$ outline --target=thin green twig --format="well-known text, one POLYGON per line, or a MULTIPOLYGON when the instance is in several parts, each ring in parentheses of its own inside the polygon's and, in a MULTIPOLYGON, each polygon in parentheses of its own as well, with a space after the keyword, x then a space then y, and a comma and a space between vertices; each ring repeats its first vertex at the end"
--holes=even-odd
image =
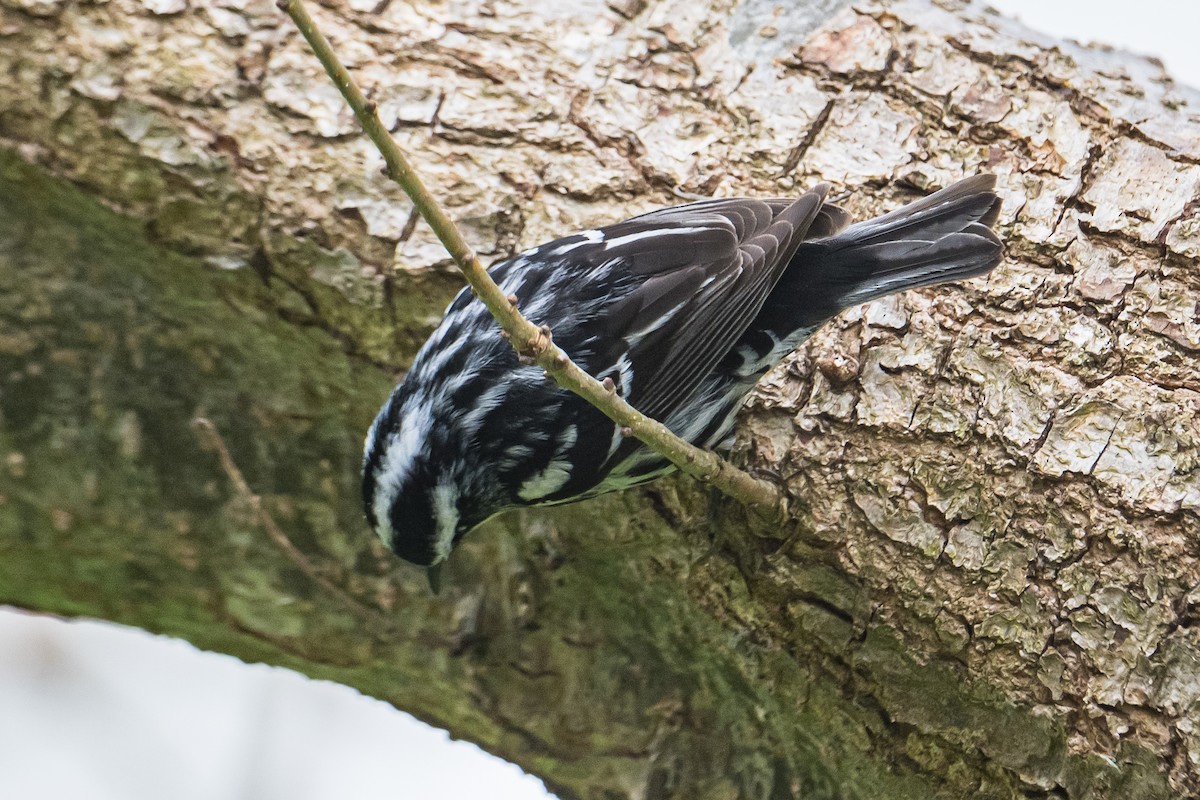
POLYGON ((276 4, 291 17, 385 161, 387 174, 402 187, 468 281, 476 297, 484 303, 518 352, 543 368, 558 384, 584 398, 620 426, 624 434, 634 436, 688 474, 745 503, 785 511, 783 494, 776 486, 753 477, 713 453, 691 445, 670 432, 664 425, 640 413, 615 393, 611 380, 600 382, 577 366, 561 348, 554 344, 549 328, 535 326, 518 311, 514 296, 507 296, 491 278, 456 226, 429 193, 395 141, 379 119, 375 104, 362 93, 300 0, 281 0, 276 4))

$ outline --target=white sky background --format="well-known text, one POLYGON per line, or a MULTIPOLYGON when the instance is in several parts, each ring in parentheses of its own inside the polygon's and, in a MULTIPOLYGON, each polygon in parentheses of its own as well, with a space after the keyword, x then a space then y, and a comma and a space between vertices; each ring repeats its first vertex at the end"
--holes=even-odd
POLYGON ((293 800, 454 800, 477 797, 492 800, 529 800, 548 797, 540 781, 464 742, 451 742, 446 734, 342 685, 311 680, 287 670, 243 663, 229 656, 202 652, 184 642, 95 621, 67 622, 0 609, 0 798, 7 800, 293 800))
MULTIPOLYGON (((468 745, 449 742, 447 735, 345 687, 309 680, 284 670, 245 665, 231 658, 197 651, 190 645, 100 623, 67 623, 0 610, 0 798, 31 800, 206 800, 211 799, 300 800, 352 797, 361 800, 451 800, 486 796, 490 800, 544 800, 548 797, 540 782, 468 745)), ((1139 53, 1160 56, 1177 81, 1200 87, 1200 50, 1194 42, 1200 27, 1200 3, 1177 0, 1090 0, 993 0, 992 6, 1050 35, 1111 44, 1139 53)))

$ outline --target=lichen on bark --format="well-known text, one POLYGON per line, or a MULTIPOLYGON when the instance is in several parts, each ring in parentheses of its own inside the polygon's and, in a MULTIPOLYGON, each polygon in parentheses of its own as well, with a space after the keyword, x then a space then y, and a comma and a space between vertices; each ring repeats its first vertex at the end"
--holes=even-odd
POLYGON ((1047 40, 966 2, 865 2, 823 23, 765 2, 596 2, 325 3, 314 12, 485 258, 497 258, 562 233, 677 201, 671 190, 779 195, 830 179, 857 214, 875 213, 977 169, 1000 174, 1009 258, 986 282, 883 300, 843 315, 765 381, 743 421, 738 457, 783 479, 799 502, 795 523, 778 531, 724 505, 710 522, 705 498, 686 481, 501 520, 468 539, 444 598, 429 599, 419 577, 393 562, 363 528, 356 505, 358 448, 372 413, 458 286, 432 236, 418 223, 295 35, 269 1, 71 4, 4 0, 0 15, 0 601, 49 612, 108 618, 352 685, 473 740, 543 776, 562 797, 1168 797, 1200 793, 1200 533, 1200 357, 1197 97, 1148 61, 1047 40), (218 427, 252 487, 301 551, 353 600, 333 598, 269 539, 189 424, 201 412, 218 427))

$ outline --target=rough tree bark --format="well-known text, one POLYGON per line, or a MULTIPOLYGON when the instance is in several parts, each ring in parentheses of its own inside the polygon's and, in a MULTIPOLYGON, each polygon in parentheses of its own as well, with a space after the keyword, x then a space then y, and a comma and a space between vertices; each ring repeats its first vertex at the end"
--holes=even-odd
POLYGON ((784 3, 722 0, 328 2, 313 11, 484 256, 498 257, 558 234, 671 202, 673 185, 704 193, 788 194, 821 178, 855 191, 846 205, 867 215, 979 169, 1000 174, 1009 257, 989 280, 875 303, 845 315, 770 377, 744 419, 738 452, 745 463, 786 480, 798 515, 786 529, 765 530, 741 509, 721 505, 710 522, 704 496, 685 480, 552 511, 515 514, 475 534, 451 564, 444 596, 429 598, 420 575, 395 563, 364 530, 357 506, 359 445, 370 417, 458 284, 298 37, 267 0, 0 0, 0 601, 45 612, 107 618, 355 686, 525 766, 565 798, 1170 797, 1200 793, 1200 217, 1200 95, 1171 83, 1157 63, 1041 39, 969 2, 784 3), (190 422, 199 413, 212 420, 248 481, 304 558, 270 537, 190 422))

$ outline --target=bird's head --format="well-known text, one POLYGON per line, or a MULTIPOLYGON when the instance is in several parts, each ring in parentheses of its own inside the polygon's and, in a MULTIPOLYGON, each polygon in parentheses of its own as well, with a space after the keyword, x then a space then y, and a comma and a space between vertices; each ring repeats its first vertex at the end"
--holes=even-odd
POLYGON ((363 464, 363 501, 368 522, 386 546, 402 558, 418 566, 435 568, 442 563, 465 534, 492 513, 479 498, 471 481, 465 481, 461 469, 462 459, 452 456, 464 443, 454 440, 453 431, 440 424, 431 405, 405 394, 402 386, 381 410, 367 436, 363 464))

